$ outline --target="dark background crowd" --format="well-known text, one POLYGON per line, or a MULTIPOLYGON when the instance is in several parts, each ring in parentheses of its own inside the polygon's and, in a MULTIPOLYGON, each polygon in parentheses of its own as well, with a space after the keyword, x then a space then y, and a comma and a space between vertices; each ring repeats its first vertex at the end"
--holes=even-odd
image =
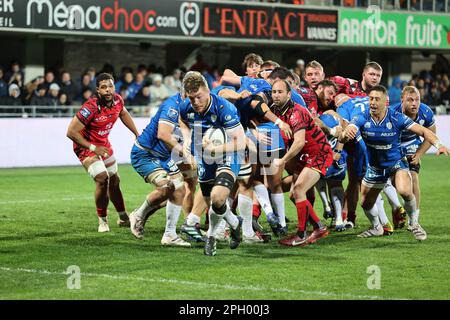
MULTIPOLYGON (((176 93, 180 87, 182 78, 187 69, 182 67, 175 67, 168 73, 161 67, 141 64, 137 68, 123 67, 118 71, 111 65, 106 63, 100 71, 88 66, 82 75, 73 75, 66 71, 47 70, 43 75, 35 78, 28 83, 24 83, 24 74, 19 62, 15 61, 4 67, 0 67, 0 105, 13 106, 37 106, 49 108, 40 108, 41 112, 53 113, 59 109, 63 110, 62 106, 80 106, 95 93, 95 76, 102 72, 107 72, 113 75, 116 80, 116 92, 121 95, 127 106, 147 107, 149 110, 160 105, 166 98, 176 93)), ((409 81, 403 81, 398 77, 394 77, 391 84, 388 88, 391 103, 399 102, 402 88, 407 85, 414 85, 420 90, 422 101, 431 106, 448 105, 450 100, 450 86, 449 75, 440 71, 424 70, 418 74, 414 74, 409 81)), ((220 72, 217 67, 207 65, 202 56, 198 54, 196 62, 188 69, 202 72, 211 88, 215 87, 220 79, 220 72)), ((305 63, 300 58, 291 70, 301 76, 305 63)), ((240 74, 240 70, 235 70, 240 74)))

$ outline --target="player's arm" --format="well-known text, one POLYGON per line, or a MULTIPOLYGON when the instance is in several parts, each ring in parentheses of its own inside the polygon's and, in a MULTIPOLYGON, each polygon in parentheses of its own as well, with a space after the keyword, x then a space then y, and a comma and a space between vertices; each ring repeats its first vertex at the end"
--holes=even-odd
POLYGON ((252 95, 251 94, 248 90, 245 90, 239 93, 231 89, 225 89, 227 88, 223 89, 219 92, 219 96, 220 96, 224 98, 233 103, 241 99, 244 99, 252 95))
POLYGON ((346 143, 351 140, 353 140, 356 136, 359 129, 358 126, 353 123, 350 123, 342 132, 338 139, 338 141, 345 144, 346 143))
POLYGON ((324 124, 322 120, 318 117, 317 116, 312 118, 314 119, 316 125, 319 126, 326 135, 331 135, 335 137, 339 137, 341 134, 343 130, 341 126, 338 126, 331 128, 324 124))
POLYGON ((139 133, 131 116, 125 107, 123 107, 121 112, 120 112, 119 116, 123 124, 134 134, 136 138, 139 136, 139 133))
POLYGON ((83 148, 88 149, 95 153, 96 155, 101 156, 107 156, 109 153, 109 148, 102 146, 97 146, 92 144, 88 141, 82 136, 81 132, 86 126, 75 116, 74 116, 68 128, 67 133, 67 137, 83 148))
POLYGON ((294 140, 288 151, 286 153, 281 160, 282 160, 284 164, 286 163, 297 155, 303 148, 305 144, 305 129, 302 129, 294 133, 294 140))
POLYGON ((224 84, 230 84, 237 87, 240 87, 241 81, 241 77, 236 74, 231 70, 226 68, 221 79, 221 83, 224 84))
POLYGON ((413 125, 407 128, 410 131, 418 135, 423 137, 425 141, 423 142, 428 142, 435 147, 438 151, 437 150, 437 155, 443 154, 448 155, 450 154, 450 150, 444 145, 442 144, 436 134, 432 131, 416 123, 413 124, 413 125))
POLYGON ((261 93, 254 96, 250 104, 251 108, 253 108, 259 115, 264 116, 265 119, 274 123, 283 131, 288 138, 292 138, 292 132, 290 126, 277 117, 270 109, 263 95, 261 93))
POLYGON ((183 146, 179 144, 177 140, 174 136, 173 134, 175 126, 173 123, 171 123, 164 121, 159 121, 158 125, 158 129, 157 138, 161 141, 166 145, 168 149, 180 156, 180 157, 183 156, 183 146))

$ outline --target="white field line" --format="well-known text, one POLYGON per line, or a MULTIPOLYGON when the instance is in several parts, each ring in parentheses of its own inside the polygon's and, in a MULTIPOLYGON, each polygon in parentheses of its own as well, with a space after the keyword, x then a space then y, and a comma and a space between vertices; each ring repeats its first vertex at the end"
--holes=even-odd
MULTIPOLYGON (((161 278, 157 279, 129 276, 122 276, 100 273, 81 273, 80 276, 105 278, 109 279, 118 280, 134 281, 154 283, 165 283, 177 285, 185 285, 202 287, 206 289, 212 289, 210 288, 229 290, 251 291, 258 292, 287 293, 295 295, 291 298, 296 298, 296 295, 317 296, 343 298, 371 300, 378 299, 384 299, 407 300, 402 298, 388 298, 380 296, 370 295, 356 295, 349 293, 341 293, 318 291, 311 291, 281 288, 266 287, 239 285, 226 285, 210 283, 190 281, 175 279, 167 279, 161 278)), ((45 270, 40 270, 20 268, 15 268, 1 267, 0 265, 0 271, 9 272, 32 273, 45 275, 68 276, 72 274, 67 272, 53 272, 45 270)))

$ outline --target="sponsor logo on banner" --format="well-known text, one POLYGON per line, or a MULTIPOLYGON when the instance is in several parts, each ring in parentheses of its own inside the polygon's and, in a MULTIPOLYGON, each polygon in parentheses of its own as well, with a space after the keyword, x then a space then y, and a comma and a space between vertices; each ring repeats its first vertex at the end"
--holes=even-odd
POLYGON ((196 3, 192 2, 183 2, 180 7, 180 27, 184 34, 188 36, 192 36, 196 33, 199 28, 200 24, 200 8, 196 3))
POLYGON ((14 21, 13 23, 12 13, 13 15, 15 11, 14 4, 14 0, 2 0, 4 1, 0 1, 0 27, 14 27, 14 21))

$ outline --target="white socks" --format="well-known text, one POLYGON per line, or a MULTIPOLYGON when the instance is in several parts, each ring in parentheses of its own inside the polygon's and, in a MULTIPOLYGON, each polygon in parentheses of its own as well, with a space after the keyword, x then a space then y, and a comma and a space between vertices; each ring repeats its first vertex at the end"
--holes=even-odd
POLYGON ((342 206, 344 201, 345 191, 344 193, 344 188, 341 186, 337 187, 335 187, 330 190, 332 203, 334 207, 335 211, 336 226, 337 225, 339 225, 343 223, 342 216, 342 206))
POLYGON ((220 226, 222 221, 223 221, 223 216, 221 215, 217 215, 212 208, 213 207, 210 207, 209 212, 209 227, 207 233, 207 237, 215 237, 220 226))
POLYGON ((254 187, 254 191, 257 199, 262 208, 266 214, 267 215, 271 214, 273 213, 273 209, 269 198, 269 194, 267 189, 263 184, 259 184, 255 186, 254 187))
POLYGON ((384 202, 382 197, 380 193, 375 203, 375 205, 377 208, 379 216, 380 221, 383 226, 387 224, 389 221, 386 215, 386 213, 384 207, 384 202))
POLYGON ((181 212, 182 206, 176 205, 169 201, 167 201, 166 210, 166 227, 165 231, 164 236, 169 236, 173 238, 177 238, 176 230, 176 226, 181 212))
POLYGON ((393 209, 394 210, 400 207, 401 206, 400 202, 398 198, 397 192, 395 188, 392 184, 390 178, 385 185, 383 190, 386 195, 388 200, 390 204, 393 209))
POLYGON ((186 224, 189 226, 196 226, 194 225, 201 222, 201 221, 200 217, 191 212, 187 217, 186 220, 186 224))
POLYGON ((404 203, 404 207, 409 217, 409 224, 412 225, 418 223, 418 215, 416 205, 416 200, 414 196, 413 197, 411 200, 407 201, 405 199, 404 203))
POLYGON ((243 226, 242 224, 243 231, 243 235, 246 237, 251 237, 254 235, 254 231, 252 225, 252 207, 253 203, 252 199, 247 196, 240 194, 238 196, 238 207, 240 214, 240 215, 243 219, 243 226))
POLYGON ((328 199, 326 190, 327 192, 326 182, 322 179, 320 179, 316 184, 315 186, 318 191, 323 204, 323 206, 326 211, 330 211, 331 210, 328 199))
POLYGON ((135 215, 139 218, 143 220, 145 220, 148 213, 155 208, 152 204, 149 203, 147 199, 145 199, 145 200, 141 206, 135 211, 135 215))
POLYGON ((272 193, 271 196, 272 204, 273 202, 276 211, 278 215, 279 221, 281 226, 284 227, 286 226, 285 213, 284 193, 272 193))
POLYGON ((376 204, 370 209, 364 209, 364 211, 367 217, 371 223, 374 228, 378 228, 380 226, 380 222, 379 218, 378 211, 376 204))

